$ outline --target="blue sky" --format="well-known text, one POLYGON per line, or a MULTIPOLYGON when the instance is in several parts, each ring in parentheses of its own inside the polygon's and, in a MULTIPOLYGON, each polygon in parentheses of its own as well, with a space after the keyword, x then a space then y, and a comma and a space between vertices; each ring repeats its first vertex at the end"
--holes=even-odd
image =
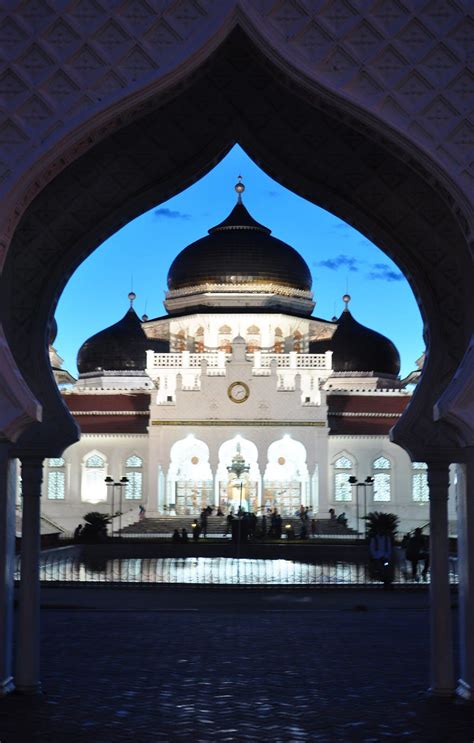
POLYGON ((254 218, 271 229, 273 235, 292 245, 306 260, 312 272, 316 316, 329 319, 343 310, 342 295, 347 291, 351 296, 350 310, 356 319, 390 338, 400 351, 403 377, 415 368, 415 361, 423 351, 421 316, 409 285, 394 263, 362 235, 333 215, 302 199, 267 176, 238 145, 218 165, 197 183, 134 220, 102 244, 78 269, 65 288, 56 312, 59 331, 54 347, 65 360, 64 367, 76 375, 76 355, 81 344, 93 334, 118 321, 128 309, 127 293, 133 288, 137 295, 135 308, 140 317, 145 312, 151 318, 164 314, 163 302, 168 269, 173 259, 185 246, 206 234, 208 229, 224 219, 235 204, 236 196, 234 189, 238 174, 242 174, 245 185, 244 203, 254 218))

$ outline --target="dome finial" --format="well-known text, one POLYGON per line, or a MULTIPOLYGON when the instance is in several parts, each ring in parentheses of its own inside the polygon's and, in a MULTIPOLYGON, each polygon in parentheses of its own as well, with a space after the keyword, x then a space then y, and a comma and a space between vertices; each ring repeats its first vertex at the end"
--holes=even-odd
POLYGON ((131 308, 133 307, 133 303, 136 298, 136 296, 135 292, 131 291, 128 295, 128 298, 130 302, 130 306, 131 308))
POLYGON ((245 190, 245 186, 242 181, 242 176, 238 174, 238 181, 234 187, 235 191, 237 192, 238 196, 237 202, 242 204, 242 194, 245 190))
POLYGON ((348 307, 350 300, 351 302, 351 297, 348 293, 344 294, 342 298, 344 303, 345 303, 345 307, 344 311, 347 312, 349 311, 348 307))

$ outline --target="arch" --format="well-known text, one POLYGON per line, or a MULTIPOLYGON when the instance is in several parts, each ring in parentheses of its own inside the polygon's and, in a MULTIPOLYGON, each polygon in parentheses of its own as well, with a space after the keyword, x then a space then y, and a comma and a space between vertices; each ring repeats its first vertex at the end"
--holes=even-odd
POLYGON ((412 462, 412 500, 420 505, 427 504, 429 501, 428 470, 426 462, 412 462))
POLYGON ((213 504, 213 476, 209 461, 209 448, 205 442, 197 438, 192 433, 174 443, 170 451, 170 462, 168 474, 169 499, 168 505, 172 511, 179 515, 197 514, 205 507, 213 504))
POLYGON ((144 459, 135 453, 131 453, 125 460, 125 475, 128 480, 128 482, 124 490, 124 496, 125 500, 139 500, 143 499, 144 491, 144 459))
POLYGON ((63 457, 57 457, 55 458, 49 458, 46 463, 46 496, 48 500, 64 500, 66 495, 66 472, 65 468, 66 464, 63 457))
POLYGON ((308 505, 309 493, 309 474, 306 462, 307 458, 306 446, 288 435, 283 437, 271 443, 267 452, 267 462, 264 474, 263 497, 263 505, 266 510, 276 508, 284 514, 294 515, 302 505, 308 505))
POLYGON ((406 414, 393 430, 393 438, 419 459, 429 446, 430 451, 450 450, 452 460, 459 458, 459 435, 443 421, 433 423, 432 406, 451 379, 466 349, 473 327, 472 269, 467 239, 468 224, 460 210, 459 194, 446 177, 439 181, 439 171, 413 143, 399 141, 388 128, 348 106, 345 101, 294 75, 284 79, 269 49, 258 48, 242 28, 235 28, 203 66, 182 80, 172 96, 151 98, 148 106, 132 113, 100 140, 96 140, 41 190, 24 212, 14 234, 5 262, 0 295, 2 321, 13 357, 31 390, 44 406, 43 421, 21 437, 20 447, 39 437, 48 448, 65 446, 78 438, 77 430, 60 400, 47 363, 46 326, 57 299, 70 273, 98 244, 125 222, 200 177, 238 140, 264 170, 292 190, 338 215, 360 230, 395 260, 410 281, 426 323, 428 351, 423 377, 406 414), (282 116, 266 117, 264 131, 257 126, 259 109, 273 103, 276 111, 292 111, 291 121, 282 116), (212 108, 219 112, 213 127, 210 107, 193 108, 193 100, 210 99, 205 92, 213 89, 212 108), (193 145, 182 128, 172 126, 176 121, 193 121, 193 145), (150 135, 166 129, 173 132, 164 151, 160 139, 150 135), (226 68, 226 84, 214 86, 214 79, 226 68), (69 214, 61 205, 75 204, 69 214), (265 101, 260 94, 262 84, 266 89, 265 101), (337 168, 332 156, 338 151, 337 168), (176 169, 176 154, 182 166, 176 169))
POLYGON ((258 449, 254 442, 238 434, 231 439, 224 441, 220 446, 218 452, 218 465, 216 477, 219 501, 221 509, 230 509, 237 511, 240 505, 245 510, 255 511, 259 508, 260 490, 260 471, 258 463, 259 457, 258 449), (228 467, 232 465, 232 460, 239 451, 249 468, 248 472, 239 479, 234 473, 228 471, 228 467))
POLYGON ((107 501, 107 487, 105 482, 108 472, 108 464, 106 455, 95 448, 84 455, 82 459, 81 474, 81 501, 96 504, 107 501))

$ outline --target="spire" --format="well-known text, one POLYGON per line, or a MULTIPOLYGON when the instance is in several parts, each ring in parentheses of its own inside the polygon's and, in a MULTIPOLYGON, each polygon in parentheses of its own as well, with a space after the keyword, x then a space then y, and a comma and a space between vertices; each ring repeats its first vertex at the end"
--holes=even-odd
POLYGON ((133 303, 136 298, 136 294, 132 291, 128 293, 128 298, 130 302, 130 308, 133 308, 133 303))
POLYGON ((242 194, 245 190, 245 186, 242 181, 242 176, 238 174, 238 181, 234 187, 234 188, 238 195, 237 201, 238 205, 242 203, 242 194))
POLYGON ((349 312, 348 306, 350 301, 351 301, 351 296, 348 294, 344 294, 342 298, 343 302, 345 303, 345 307, 344 312, 349 312))

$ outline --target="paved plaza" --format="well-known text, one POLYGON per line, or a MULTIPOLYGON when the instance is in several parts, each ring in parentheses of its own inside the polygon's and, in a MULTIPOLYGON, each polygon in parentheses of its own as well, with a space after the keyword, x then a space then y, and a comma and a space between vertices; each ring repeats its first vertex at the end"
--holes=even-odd
POLYGON ((72 743, 85 741, 95 743, 174 741, 206 742, 227 741, 392 741, 466 743, 474 741, 474 705, 452 700, 433 700, 427 695, 429 650, 427 596, 425 590, 393 591, 347 589, 279 591, 212 589, 51 589, 43 590, 42 635, 44 695, 32 699, 13 695, 0 701, 0 743, 72 743))

